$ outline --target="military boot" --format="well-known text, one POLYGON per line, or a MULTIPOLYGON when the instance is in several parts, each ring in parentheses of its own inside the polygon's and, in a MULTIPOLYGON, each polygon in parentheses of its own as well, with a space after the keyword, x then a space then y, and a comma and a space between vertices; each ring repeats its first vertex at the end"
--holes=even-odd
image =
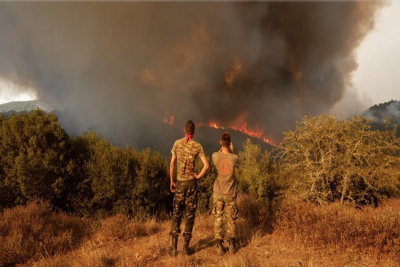
POLYGON ((217 253, 220 257, 221 256, 225 254, 225 250, 223 245, 223 241, 221 239, 217 239, 216 247, 217 253))
POLYGON ((237 244, 235 238, 231 238, 229 244, 229 252, 232 254, 236 254, 237 250, 237 244))
POLYGON ((189 248, 190 238, 185 238, 184 241, 183 250, 183 254, 187 256, 191 255, 193 252, 193 250, 189 248))
POLYGON ((170 256, 175 257, 177 256, 177 250, 178 236, 176 235, 172 235, 172 246, 170 247, 168 252, 170 256))

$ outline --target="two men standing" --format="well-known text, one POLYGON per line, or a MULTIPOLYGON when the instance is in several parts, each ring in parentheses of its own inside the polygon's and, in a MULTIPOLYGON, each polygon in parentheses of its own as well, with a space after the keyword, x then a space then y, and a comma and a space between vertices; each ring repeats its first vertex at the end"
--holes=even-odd
MULTIPOLYGON (((177 248, 178 238, 181 231, 180 226, 184 212, 185 222, 185 226, 183 234, 184 241, 183 254, 190 255, 189 243, 192 236, 192 232, 197 206, 197 180, 204 176, 209 167, 209 164, 201 144, 193 140, 195 129, 195 124, 191 121, 187 121, 184 128, 185 138, 176 140, 171 151, 172 155, 170 166, 170 189, 174 194, 172 224, 170 232, 172 243, 168 253, 172 256, 177 256, 177 248), (197 156, 203 161, 203 168, 199 174, 194 172, 195 167, 195 163, 197 156), (176 182, 174 181, 175 169, 176 162, 177 175, 176 182)), ((222 233, 222 222, 224 216, 227 221, 227 227, 226 232, 229 239, 229 249, 232 254, 236 253, 237 247, 235 238, 237 229, 236 222, 238 211, 236 204, 237 187, 235 181, 234 170, 239 164, 239 159, 231 141, 231 137, 229 133, 223 133, 220 140, 221 148, 218 152, 213 153, 212 158, 218 172, 218 176, 214 184, 213 195, 213 213, 215 217, 215 222, 214 235, 217 240, 217 253, 222 256, 225 252, 222 243, 223 238, 222 233), (230 148, 233 154, 229 153, 230 148)))

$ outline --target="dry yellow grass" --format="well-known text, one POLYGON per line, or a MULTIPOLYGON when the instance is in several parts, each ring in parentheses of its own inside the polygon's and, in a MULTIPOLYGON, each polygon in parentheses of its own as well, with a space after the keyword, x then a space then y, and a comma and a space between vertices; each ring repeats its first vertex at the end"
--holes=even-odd
POLYGON ((51 255, 65 252, 79 246, 91 232, 90 223, 84 220, 61 213, 52 212, 50 204, 40 202, 31 202, 24 206, 19 206, 12 209, 7 209, 2 213, 0 213, 0 266, 6 266, 50 256, 51 255))
MULTIPOLYGON (((200 214, 196 218, 191 245, 196 251, 192 256, 185 256, 181 253, 175 258, 169 256, 167 250, 170 244, 170 238, 168 234, 170 227, 170 221, 158 222, 154 220, 143 222, 134 222, 121 215, 102 221, 93 235, 78 248, 36 261, 32 261, 20 266, 155 266, 161 267, 176 266, 222 266, 226 267, 255 266, 400 266, 399 250, 400 246, 400 228, 398 224, 400 219, 400 200, 393 200, 376 209, 357 210, 353 208, 334 204, 327 206, 318 206, 302 203, 285 203, 281 208, 282 213, 277 215, 278 220, 275 229, 269 234, 263 222, 267 214, 262 213, 263 207, 253 203, 242 203, 250 200, 245 198, 240 204, 239 239, 240 248, 237 254, 218 256, 214 247, 212 215, 200 214), (362 246, 357 236, 350 236, 342 239, 341 243, 337 244, 334 237, 327 238, 334 231, 364 235, 376 240, 367 242, 362 246), (242 210, 251 205, 251 210, 242 210), (258 215, 258 225, 254 220, 258 215), (390 231, 389 227, 398 227, 390 231), (375 244, 382 244, 377 248, 375 244), (306 222, 310 225, 301 225, 306 222), (383 241, 386 237, 385 246, 383 241)), ((182 239, 178 244, 178 252, 182 251, 182 239)))

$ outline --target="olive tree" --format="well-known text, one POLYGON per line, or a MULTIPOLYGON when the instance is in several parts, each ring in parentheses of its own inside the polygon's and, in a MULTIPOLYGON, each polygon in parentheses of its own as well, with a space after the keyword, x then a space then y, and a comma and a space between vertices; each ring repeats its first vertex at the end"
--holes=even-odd
POLYGON ((54 114, 47 114, 42 110, 38 109, 29 113, 25 112, 18 114, 12 114, 11 117, 2 116, 0 120, 0 191, 2 195, 0 203, 2 207, 9 207, 18 204, 23 204, 27 201, 33 198, 39 198, 50 201, 54 203, 61 197, 64 190, 64 175, 68 152, 69 138, 65 131, 61 128, 57 118, 54 114))
POLYGON ((399 189, 400 143, 396 135, 396 128, 384 131, 372 131, 370 127, 371 120, 368 120, 361 116, 355 116, 348 120, 339 121, 334 117, 326 115, 313 116, 306 116, 297 125, 295 130, 284 133, 284 138, 278 149, 278 157, 282 170, 291 175, 289 179, 291 192, 305 199, 321 202, 326 202, 338 200, 342 203, 346 201, 358 204, 376 204, 385 192, 393 192, 399 189))

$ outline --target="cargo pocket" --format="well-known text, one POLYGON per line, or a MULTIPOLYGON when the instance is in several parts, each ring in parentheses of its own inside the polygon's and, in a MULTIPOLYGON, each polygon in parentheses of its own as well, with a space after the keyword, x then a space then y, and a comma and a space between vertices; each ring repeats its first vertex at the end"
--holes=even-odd
POLYGON ((239 212, 236 202, 232 205, 231 209, 231 213, 230 215, 232 220, 236 221, 238 217, 238 212, 239 212))

